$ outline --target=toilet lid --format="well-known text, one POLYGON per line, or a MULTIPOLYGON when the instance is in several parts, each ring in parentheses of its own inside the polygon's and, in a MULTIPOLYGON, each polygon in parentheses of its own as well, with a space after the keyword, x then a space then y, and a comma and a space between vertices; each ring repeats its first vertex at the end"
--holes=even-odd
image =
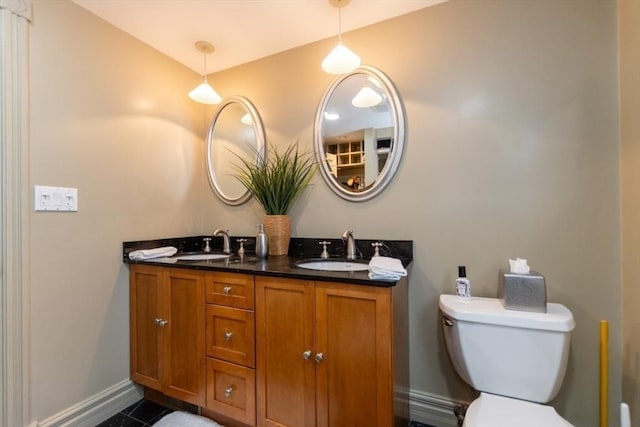
POLYGON ((522 427, 572 427, 574 426, 565 420, 550 406, 485 393, 481 393, 481 396, 477 399, 468 407, 463 426, 466 427, 511 427, 515 426, 522 427))

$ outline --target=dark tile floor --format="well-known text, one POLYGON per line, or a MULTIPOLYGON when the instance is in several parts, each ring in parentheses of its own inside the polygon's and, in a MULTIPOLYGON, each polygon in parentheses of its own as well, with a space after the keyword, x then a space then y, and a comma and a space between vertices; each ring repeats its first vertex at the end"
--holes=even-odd
POLYGON ((174 411, 172 410, 147 400, 140 400, 102 423, 95 427, 147 427, 152 425, 166 415, 174 411))
MULTIPOLYGON (((158 421, 164 416, 172 412, 172 410, 147 400, 140 400, 102 423, 95 427, 146 427, 151 426, 158 421)), ((434 427, 414 421, 409 423, 409 427, 434 427)))

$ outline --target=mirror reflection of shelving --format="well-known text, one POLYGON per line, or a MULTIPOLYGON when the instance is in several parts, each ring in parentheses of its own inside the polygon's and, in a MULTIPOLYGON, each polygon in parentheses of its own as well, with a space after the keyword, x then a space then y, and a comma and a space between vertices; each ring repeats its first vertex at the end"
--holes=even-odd
POLYGON ((364 141, 352 141, 348 142, 332 143, 327 145, 327 152, 337 156, 337 167, 353 167, 362 166, 364 163, 364 141))

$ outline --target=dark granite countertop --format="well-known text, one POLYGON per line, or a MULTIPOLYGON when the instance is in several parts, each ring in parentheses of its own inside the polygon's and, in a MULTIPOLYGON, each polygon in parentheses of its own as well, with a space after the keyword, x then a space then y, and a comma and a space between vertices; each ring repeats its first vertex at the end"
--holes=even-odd
MULTIPOLYGON (((133 264, 142 264, 168 267, 230 272, 318 281, 336 281, 347 283, 386 287, 394 286, 396 281, 370 280, 367 271, 350 272, 313 270, 297 267, 295 262, 302 259, 319 258, 321 248, 317 242, 327 239, 333 243, 329 246, 331 258, 343 258, 343 244, 340 239, 306 238, 291 238, 289 254, 284 256, 273 256, 263 259, 256 258, 253 250, 255 243, 255 237, 231 236, 233 256, 223 260, 186 261, 173 258, 162 258, 140 261, 129 260, 129 252, 140 249, 148 249, 165 246, 175 246, 179 251, 177 255, 201 251, 204 237, 212 237, 212 252, 221 252, 223 238, 210 236, 187 237, 128 242, 123 242, 123 262, 133 264), (235 240, 246 237, 245 254, 241 257, 236 254, 238 248, 235 240)), ((379 254, 400 259, 406 269, 412 263, 413 253, 413 241, 368 240, 358 239, 356 243, 359 262, 367 263, 373 254, 372 242, 384 243, 379 254)))

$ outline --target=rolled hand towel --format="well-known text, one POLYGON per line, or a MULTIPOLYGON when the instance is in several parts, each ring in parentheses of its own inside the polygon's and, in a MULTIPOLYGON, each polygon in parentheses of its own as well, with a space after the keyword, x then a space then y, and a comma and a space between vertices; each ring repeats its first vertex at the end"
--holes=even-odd
POLYGON ((403 266, 400 260, 394 258, 379 256, 375 256, 371 258, 369 265, 369 278, 376 280, 391 280, 395 281, 400 280, 400 278, 407 275, 407 271, 403 266))
POLYGON ((152 249, 140 250, 136 250, 129 253, 129 258, 132 260, 144 260, 165 257, 169 257, 177 253, 177 248, 170 246, 152 249))

